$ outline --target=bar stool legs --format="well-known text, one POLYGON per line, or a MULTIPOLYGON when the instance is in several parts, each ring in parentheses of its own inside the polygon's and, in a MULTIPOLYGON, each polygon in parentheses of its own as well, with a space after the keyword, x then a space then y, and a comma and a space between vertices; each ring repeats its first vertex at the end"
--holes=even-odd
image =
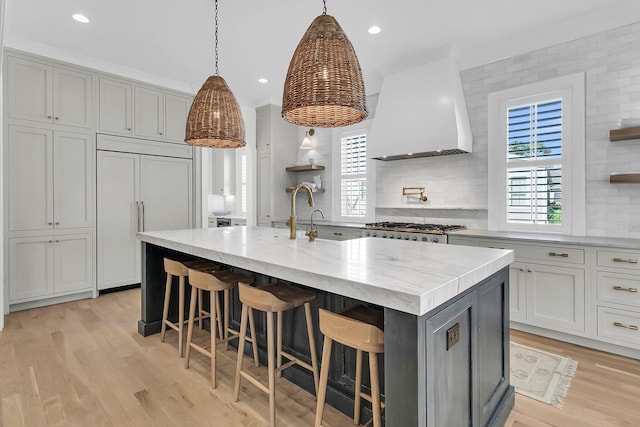
POLYGON ((315 427, 320 427, 322 423, 328 379, 330 358, 333 340, 356 350, 356 374, 354 404, 354 424, 359 425, 362 397, 372 403, 373 421, 373 427, 381 427, 382 408, 384 407, 380 399, 380 385, 378 363, 378 353, 384 353, 384 334, 383 329, 384 319, 382 313, 364 306, 356 306, 339 314, 320 309, 319 312, 320 328, 324 336, 322 363, 316 410, 315 427), (371 395, 364 393, 361 388, 362 384, 362 355, 365 351, 369 353, 369 361, 371 384, 371 395))
POLYGON ((317 359, 311 319, 311 307, 310 303, 315 297, 315 293, 283 283, 270 284, 261 288, 254 288, 239 282, 239 294, 242 305, 241 330, 239 346, 243 346, 246 335, 246 324, 253 319, 253 309, 265 312, 267 324, 267 343, 268 387, 246 372, 242 370, 243 356, 239 351, 237 361, 234 394, 234 402, 239 400, 241 377, 246 379, 269 396, 269 422, 272 427, 276 425, 275 377, 280 375, 282 371, 294 364, 298 364, 313 372, 314 386, 317 393, 319 377, 317 367, 317 359), (282 350, 282 312, 299 306, 304 305, 311 355, 311 365, 282 350), (277 314, 277 338, 274 323, 274 314, 277 314), (281 363, 283 356, 290 360, 286 364, 281 363))

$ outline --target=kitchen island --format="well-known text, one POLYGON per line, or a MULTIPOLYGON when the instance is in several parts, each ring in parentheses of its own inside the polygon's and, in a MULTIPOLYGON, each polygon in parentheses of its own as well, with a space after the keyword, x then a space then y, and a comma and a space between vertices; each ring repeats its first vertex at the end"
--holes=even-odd
POLYGON ((164 274, 161 257, 171 256, 181 259, 200 257, 269 278, 275 278, 315 289, 320 296, 316 304, 333 310, 354 300, 384 308, 385 323, 384 385, 386 426, 484 426, 503 425, 513 405, 513 389, 509 384, 508 331, 508 264, 513 261, 513 252, 506 250, 429 244, 368 238, 343 241, 317 240, 311 243, 299 232, 297 240, 290 240, 288 230, 258 227, 228 227, 215 229, 198 229, 139 233, 143 242, 142 311, 138 327, 141 334, 148 335, 159 331, 163 299, 164 274))

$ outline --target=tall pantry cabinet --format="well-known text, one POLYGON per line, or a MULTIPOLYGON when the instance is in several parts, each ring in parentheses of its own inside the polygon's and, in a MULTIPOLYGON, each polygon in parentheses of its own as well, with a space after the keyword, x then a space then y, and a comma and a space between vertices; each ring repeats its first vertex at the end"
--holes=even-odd
POLYGON ((93 123, 93 111, 92 74, 60 64, 9 53, 5 61, 5 79, 4 179, 4 220, 6 264, 4 282, 8 283, 5 301, 13 310, 38 305, 38 301, 59 302, 72 298, 92 296, 95 286, 94 264, 95 180, 95 137, 91 130, 93 123))
POLYGON ((194 149, 183 142, 186 118, 191 101, 190 96, 69 64, 5 48, 4 73, 4 136, 3 140, 5 285, 5 312, 76 299, 96 296, 99 290, 140 282, 140 245, 135 235, 139 231, 191 227, 194 222, 193 161, 194 149))

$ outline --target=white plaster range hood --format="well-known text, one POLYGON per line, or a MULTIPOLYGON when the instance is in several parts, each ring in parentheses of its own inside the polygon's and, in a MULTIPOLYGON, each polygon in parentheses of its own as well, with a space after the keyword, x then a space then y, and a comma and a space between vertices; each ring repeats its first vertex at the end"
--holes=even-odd
POLYGON ((459 72, 451 57, 447 56, 428 63, 386 76, 383 81, 370 135, 367 142, 368 157, 380 160, 393 160, 464 153, 472 152, 472 136, 459 72))

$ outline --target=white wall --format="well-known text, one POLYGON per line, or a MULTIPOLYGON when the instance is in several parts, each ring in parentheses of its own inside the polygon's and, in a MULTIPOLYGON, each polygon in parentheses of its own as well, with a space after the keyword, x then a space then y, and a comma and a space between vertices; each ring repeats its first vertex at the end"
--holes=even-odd
POLYGON ((586 72, 586 213, 587 235, 632 238, 640 238, 640 232, 630 232, 631 226, 640 224, 640 184, 609 184, 608 179, 611 173, 640 172, 640 140, 634 140, 611 143, 608 138, 609 129, 614 129, 619 118, 640 118, 640 22, 628 25, 462 71, 461 76, 474 139, 473 153, 469 154, 378 163, 377 184, 377 207, 397 206, 402 185, 424 185, 432 208, 465 208, 469 210, 421 210, 377 209, 378 217, 393 214, 423 218, 436 215, 442 218, 464 218, 458 222, 464 223, 466 218, 471 218, 475 224, 486 224, 487 195, 488 93, 578 72, 586 72))
MULTIPOLYGON (((0 0, 0 100, 4 100, 3 93, 3 56, 5 20, 5 14, 6 0, 0 0)), ((0 102, 0 200, 3 200, 3 160, 2 156, 3 148, 3 118, 3 102, 0 102)), ((3 286, 0 287, 0 330, 2 330, 4 326, 4 295, 5 291, 4 280, 4 263, 0 261, 0 278, 2 278, 3 286)), ((0 245, 0 260, 4 259, 4 245, 0 245)), ((0 242, 4 241, 3 232, 4 228, 0 226, 0 242)), ((3 211, 0 208, 0 224, 4 224, 3 211)))

